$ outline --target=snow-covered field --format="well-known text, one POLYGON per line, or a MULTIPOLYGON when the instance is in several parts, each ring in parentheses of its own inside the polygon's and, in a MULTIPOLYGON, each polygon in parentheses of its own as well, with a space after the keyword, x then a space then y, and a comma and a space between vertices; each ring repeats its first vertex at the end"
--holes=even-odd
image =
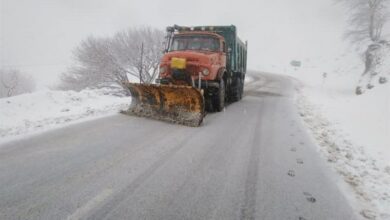
POLYGON ((359 96, 355 95, 355 88, 358 83, 359 77, 364 69, 364 65, 359 58, 348 53, 333 60, 319 59, 315 61, 306 60, 300 68, 291 68, 285 73, 299 80, 297 102, 301 116, 311 131, 319 146, 319 150, 332 167, 337 171, 349 186, 346 192, 360 214, 369 219, 390 219, 390 83, 379 85, 359 96))
POLYGON ((117 113, 121 110, 128 108, 131 101, 131 97, 120 97, 111 95, 111 91, 104 89, 87 89, 79 92, 69 91, 51 91, 47 90, 6 98, 0 99, 0 143, 5 142, 28 135, 67 125, 73 123, 117 113))

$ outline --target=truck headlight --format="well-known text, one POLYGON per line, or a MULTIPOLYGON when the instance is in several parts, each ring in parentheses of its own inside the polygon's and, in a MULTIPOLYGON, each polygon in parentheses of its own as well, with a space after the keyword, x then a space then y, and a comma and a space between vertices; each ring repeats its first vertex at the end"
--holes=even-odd
POLYGON ((207 68, 204 68, 202 72, 202 73, 204 76, 208 76, 210 72, 209 71, 207 68))

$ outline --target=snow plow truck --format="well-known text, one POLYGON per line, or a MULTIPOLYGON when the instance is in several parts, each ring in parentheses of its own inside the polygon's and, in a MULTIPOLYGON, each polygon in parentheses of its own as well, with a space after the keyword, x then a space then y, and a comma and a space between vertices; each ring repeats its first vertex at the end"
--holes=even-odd
POLYGON ((132 97, 132 103, 126 114, 152 118, 195 127, 201 125, 206 112, 214 111, 219 112, 223 110, 226 102, 234 102, 242 99, 247 62, 247 42, 243 43, 237 36, 237 30, 235 26, 204 26, 186 27, 175 25, 167 28, 166 44, 159 68, 159 76, 155 84, 126 83, 132 97))

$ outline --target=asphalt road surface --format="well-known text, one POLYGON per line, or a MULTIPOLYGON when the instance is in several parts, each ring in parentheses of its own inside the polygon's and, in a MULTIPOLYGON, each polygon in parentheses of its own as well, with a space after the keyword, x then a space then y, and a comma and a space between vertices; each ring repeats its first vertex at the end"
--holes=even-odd
POLYGON ((121 114, 78 124, 44 133, 40 135, 0 145, 0 219, 138 219, 273 219, 277 220, 292 219, 357 219, 355 214, 336 184, 337 179, 321 156, 302 123, 293 101, 295 92, 293 79, 277 75, 252 73, 253 81, 246 85, 245 97, 239 102, 228 105, 224 112, 208 114, 202 127, 194 128, 141 118, 126 116, 121 114))

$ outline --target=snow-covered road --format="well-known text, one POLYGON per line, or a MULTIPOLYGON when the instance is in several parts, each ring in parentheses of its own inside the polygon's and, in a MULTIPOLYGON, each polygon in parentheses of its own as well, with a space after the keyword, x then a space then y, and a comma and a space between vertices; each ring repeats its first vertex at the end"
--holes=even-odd
POLYGON ((340 179, 326 164, 306 130, 294 104, 294 82, 287 77, 268 74, 252 74, 253 80, 247 84, 244 100, 227 106, 224 112, 207 115, 202 127, 193 128, 119 114, 58 129, 36 136, 7 143, 0 146, 0 219, 302 219, 358 219, 340 189, 340 179))

